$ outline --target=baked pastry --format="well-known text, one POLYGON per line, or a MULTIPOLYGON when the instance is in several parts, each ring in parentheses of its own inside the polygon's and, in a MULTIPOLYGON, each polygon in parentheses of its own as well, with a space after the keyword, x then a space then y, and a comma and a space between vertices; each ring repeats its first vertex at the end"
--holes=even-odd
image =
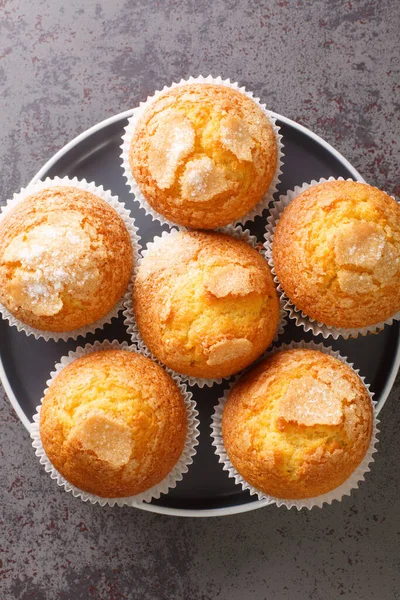
POLYGON ((296 197, 285 209, 276 227, 273 242, 273 258, 278 279, 285 293, 297 308, 313 319, 327 325, 342 328, 361 328, 385 321, 400 310, 400 205, 384 192, 365 184, 349 181, 330 181, 310 187, 296 197))
POLYGON ((146 357, 127 350, 108 350, 89 354, 76 360, 62 370, 52 382, 45 395, 40 414, 40 437, 47 456, 53 465, 68 482, 82 490, 101 497, 118 498, 136 495, 151 488, 165 478, 180 458, 185 444, 187 425, 186 408, 181 394, 175 383, 161 367, 146 357))
POLYGON ((280 351, 262 362, 242 378, 233 388, 224 407, 222 422, 222 432, 225 449, 232 464, 247 482, 264 493, 281 499, 298 499, 315 497, 326 493, 341 485, 359 465, 366 453, 371 440, 373 419, 372 406, 367 390, 358 375, 348 366, 339 360, 319 351, 304 349, 280 351))
POLYGON ((123 221, 116 211, 104 200, 88 191, 76 187, 60 186, 41 190, 32 194, 18 204, 0 220, 0 302, 20 321, 34 328, 56 332, 68 332, 90 324, 105 316, 116 304, 126 289, 131 275, 133 263, 133 251, 130 236, 123 221))
POLYGON ((202 378, 212 378, 225 377, 241 370, 255 360, 271 343, 277 331, 280 314, 279 301, 268 265, 258 251, 245 242, 221 233, 201 232, 179 232, 162 239, 159 244, 147 252, 140 264, 134 286, 134 310, 138 327, 143 340, 156 357, 170 368, 187 375, 202 378))
POLYGON ((129 162, 132 173, 144 196, 153 209, 173 222, 193 228, 212 229, 238 220, 252 210, 260 201, 270 185, 276 170, 278 157, 277 140, 271 123, 258 104, 242 93, 227 86, 201 83, 180 86, 166 92, 150 103, 136 125, 130 145, 129 162))

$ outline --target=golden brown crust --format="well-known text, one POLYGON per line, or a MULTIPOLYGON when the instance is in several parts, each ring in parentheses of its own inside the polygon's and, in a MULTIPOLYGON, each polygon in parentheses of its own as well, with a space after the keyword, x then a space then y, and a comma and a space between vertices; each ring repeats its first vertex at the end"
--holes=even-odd
POLYGON ((339 360, 318 351, 295 349, 280 352, 263 361, 242 378, 232 389, 223 412, 222 429, 224 444, 230 460, 239 473, 252 485, 267 494, 283 499, 297 499, 313 497, 329 492, 343 483, 361 462, 368 448, 372 433, 372 405, 367 391, 361 380, 352 369, 339 360))
POLYGON ((400 208, 397 202, 381 191, 366 184, 347 181, 334 181, 316 185, 306 190, 294 199, 285 210, 276 227, 273 244, 273 257, 276 271, 280 284, 293 304, 313 319, 331 326, 346 328, 359 328, 378 323, 387 319, 400 311, 400 208))
POLYGON ((40 330, 59 331, 71 331, 94 322, 107 314, 117 302, 127 287, 133 266, 133 252, 130 237, 123 221, 116 211, 102 199, 79 188, 61 186, 42 190, 26 198, 0 221, 0 302, 19 320, 40 330))
POLYGON ((144 341, 157 358, 174 370, 194 377, 213 378, 229 376, 252 363, 269 345, 275 336, 279 320, 279 302, 268 265, 260 253, 245 242, 220 233, 200 232, 181 232, 164 239, 158 247, 147 253, 140 265, 134 287, 134 307, 137 324, 144 341))
POLYGON ((256 103, 240 92, 224 86, 209 84, 189 84, 168 91, 150 104, 138 122, 131 143, 129 155, 130 168, 144 196, 153 208, 167 218, 177 223, 194 228, 212 229, 233 222, 246 214, 258 204, 270 185, 277 166, 277 142, 271 123, 256 103))
POLYGON ((63 369, 53 381, 45 395, 40 416, 40 435, 46 454, 56 469, 72 484, 82 490, 103 497, 125 497, 141 493, 163 480, 175 465, 182 453, 186 437, 187 425, 186 408, 180 391, 165 371, 151 360, 130 351, 110 350, 90 354, 75 361, 63 369))

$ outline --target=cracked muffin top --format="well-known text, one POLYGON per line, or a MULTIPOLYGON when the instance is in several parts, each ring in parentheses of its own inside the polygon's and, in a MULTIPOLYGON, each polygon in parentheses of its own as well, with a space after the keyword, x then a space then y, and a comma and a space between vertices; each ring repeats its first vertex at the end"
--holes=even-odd
POLYGON ((228 376, 251 364, 271 343, 276 333, 280 315, 279 301, 268 265, 258 251, 245 242, 221 233, 201 232, 175 232, 160 241, 146 253, 140 264, 134 287, 134 309, 137 323, 143 340, 156 357, 170 368, 187 375, 203 378, 215 378, 228 376))
POLYGON ((246 481, 266 494, 285 499, 311 498, 329 492, 344 483, 364 458, 371 440, 373 419, 372 404, 367 390, 359 376, 348 366, 340 360, 319 351, 304 349, 294 349, 279 352, 263 361, 239 380, 230 393, 223 412, 222 427, 224 446, 233 465, 246 481))
POLYGON ((128 285, 133 265, 133 250, 129 234, 123 221, 116 211, 101 198, 79 188, 59 186, 41 190, 23 200, 0 220, 0 302, 20 321, 35 328, 54 332, 71 331, 92 323, 106 315, 118 301, 128 285))
POLYGON ((285 209, 277 225, 273 241, 273 257, 277 276, 282 287, 292 303, 310 317, 326 325, 344 328, 361 328, 384 321, 400 311, 400 205, 385 193, 369 185, 350 181, 331 181, 312 186, 297 196, 285 209))
POLYGON ((73 485, 84 491, 103 497, 116 498, 136 495, 154 486, 165 478, 181 456, 186 438, 187 424, 186 408, 180 391, 169 375, 158 365, 146 357, 127 350, 106 350, 89 354, 72 362, 57 375, 46 392, 40 412, 40 436, 46 454, 56 469, 73 485))
POLYGON ((171 221, 192 228, 213 229, 235 221, 248 213, 258 204, 269 187, 277 167, 277 140, 270 121, 258 105, 243 93, 222 85, 208 84, 188 84, 168 91, 150 103, 137 123, 130 145, 129 160, 131 170, 144 196, 152 208, 171 221))

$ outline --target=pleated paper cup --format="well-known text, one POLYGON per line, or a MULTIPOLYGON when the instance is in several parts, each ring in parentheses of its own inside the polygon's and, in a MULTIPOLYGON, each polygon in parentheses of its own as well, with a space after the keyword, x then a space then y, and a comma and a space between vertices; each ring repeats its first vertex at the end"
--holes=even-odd
POLYGON ((225 86, 240 92, 255 102, 267 117, 271 124, 276 138, 278 157, 276 169, 268 190, 260 202, 247 214, 234 222, 244 225, 249 221, 254 221, 255 217, 261 215, 271 202, 279 184, 283 166, 284 148, 280 129, 276 122, 276 118, 272 112, 266 109, 266 105, 258 98, 237 83, 220 77, 215 78, 210 75, 206 77, 201 76, 175 82, 170 86, 166 86, 161 90, 157 91, 144 102, 141 102, 138 108, 134 109, 133 115, 129 119, 122 140, 121 150, 122 166, 125 178, 134 198, 145 211, 149 215, 155 220, 172 227, 181 225, 175 224, 153 209, 144 196, 132 173, 129 162, 129 153, 131 141, 138 122, 145 110, 161 95, 170 90, 189 84, 212 84, 225 86))
MULTIPOLYGON (((319 334, 326 338, 331 337, 334 339, 341 337, 345 339, 358 337, 359 335, 364 336, 370 333, 376 333, 382 330, 384 326, 393 324, 393 320, 400 320, 400 311, 384 321, 362 328, 341 328, 327 325, 311 318, 293 304, 284 291, 280 284, 275 270, 272 251, 274 234, 280 218, 286 208, 296 197, 309 188, 324 182, 337 181, 344 181, 342 177, 337 178, 331 177, 327 179, 321 178, 319 181, 313 180, 309 183, 305 183, 289 191, 278 199, 270 210, 270 214, 267 220, 264 245, 266 252, 266 257, 271 269, 281 299, 284 307, 290 319, 294 320, 297 326, 302 327, 306 332, 311 331, 315 336, 319 334)), ((350 181, 355 182, 351 179, 345 180, 350 181)))
MULTIPOLYGON (((32 444, 36 455, 52 479, 56 480, 57 484, 65 490, 84 501, 96 504, 112 506, 116 505, 138 507, 143 502, 149 502, 154 499, 158 499, 161 494, 167 494, 169 490, 175 488, 178 482, 182 480, 184 475, 192 464, 198 443, 199 429, 198 412, 191 393, 177 375, 169 370, 167 370, 179 389, 184 399, 187 412, 187 435, 183 451, 178 461, 171 471, 160 483, 141 493, 134 496, 118 498, 104 498, 84 491, 70 484, 55 468, 47 456, 43 447, 40 435, 40 412, 43 399, 37 409, 30 427, 30 434, 33 441, 32 444)), ((116 340, 111 341, 97 342, 80 347, 61 358, 60 362, 55 365, 54 371, 50 375, 44 395, 55 378, 65 367, 77 359, 94 352, 116 349, 142 354, 148 357, 149 353, 143 352, 136 346, 130 345, 126 342, 120 343, 116 340)))
MULTIPOLYGON (((137 228, 133 219, 123 203, 109 191, 100 186, 82 179, 63 177, 64 178, 55 177, 46 179, 24 188, 2 207, 0 213, 0 221, 20 203, 28 197, 42 190, 62 186, 74 187, 91 193, 101 198, 115 210, 125 224, 131 240, 133 251, 134 268, 136 267, 141 247, 137 228)), ((100 319, 86 326, 68 332, 55 332, 36 329, 24 323, 15 317, 5 306, 0 303, 0 314, 11 326, 15 326, 19 331, 23 331, 27 335, 33 335, 36 339, 41 338, 55 341, 72 339, 76 340, 79 336, 83 336, 101 329, 123 310, 123 303, 127 293, 127 289, 114 307, 100 319)))
POLYGON ((258 499, 279 506, 284 506, 288 509, 295 508, 299 510, 305 508, 310 510, 315 507, 321 507, 326 504, 331 504, 335 500, 339 501, 345 496, 351 494, 352 490, 356 489, 365 478, 365 474, 370 471, 370 467, 374 461, 373 455, 376 451, 379 421, 375 409, 376 403, 373 399, 373 392, 371 392, 369 384, 365 383, 365 378, 361 376, 358 369, 337 351, 320 343, 308 342, 303 341, 298 343, 283 344, 264 354, 263 359, 284 350, 297 349, 310 349, 323 352, 340 360, 353 370, 361 379, 369 395, 373 409, 373 428, 369 447, 362 461, 345 482, 330 492, 312 498, 298 499, 288 499, 275 497, 264 493, 247 482, 234 467, 229 458, 224 445, 222 433, 222 419, 224 407, 232 389, 240 377, 236 377, 216 405, 212 420, 211 430, 212 444, 223 468, 243 490, 247 490, 252 495, 256 495, 258 499))
MULTIPOLYGON (((134 279, 129 288, 129 292, 124 301, 124 311, 125 325, 133 343, 137 343, 141 349, 146 349, 153 360, 165 368, 165 365, 160 361, 149 351, 142 338, 136 322, 133 306, 133 295, 134 279)), ((245 241, 256 249, 265 257, 265 250, 262 243, 258 242, 256 236, 252 235, 248 229, 244 229, 241 225, 231 225, 218 229, 218 231, 236 238, 236 239, 245 241)), ((153 238, 142 251, 139 261, 139 265, 148 253, 160 247, 170 237, 178 235, 187 228, 172 228, 171 230, 153 238)), ((224 380, 229 379, 229 377, 208 379, 202 378, 198 378, 179 373, 179 378, 190 386, 196 385, 201 388, 206 387, 211 387, 215 384, 220 384, 224 380)), ((280 320, 274 342, 282 334, 287 323, 287 315, 281 300, 280 303, 280 320)))

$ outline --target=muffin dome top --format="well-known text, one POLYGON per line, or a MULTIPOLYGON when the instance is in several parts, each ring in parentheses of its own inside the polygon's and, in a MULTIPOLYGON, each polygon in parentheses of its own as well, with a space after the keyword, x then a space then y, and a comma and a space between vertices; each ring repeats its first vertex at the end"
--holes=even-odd
POLYGON ((94 322, 108 313, 119 299, 127 286, 133 265, 133 252, 129 233, 117 212, 102 199, 87 191, 75 187, 59 186, 39 191, 24 199, 0 221, 0 302, 21 321, 38 329, 54 331, 69 331, 94 322))
POLYGON ((222 429, 225 448, 232 463, 247 482, 265 493, 279 498, 294 499, 313 497, 326 493, 342 484, 361 462, 368 448, 372 432, 372 407, 368 392, 358 375, 340 360, 318 351, 302 349, 295 349, 279 352, 262 362, 242 378, 232 389, 223 412, 222 429))
POLYGON ((227 376, 242 369, 258 357, 273 340, 278 326, 280 309, 277 295, 268 265, 259 252, 245 242, 220 233, 192 232, 179 232, 162 239, 159 245, 147 252, 139 267, 134 288, 134 305, 136 320, 143 339, 152 352, 166 365, 179 372, 196 377, 213 378, 227 376))
POLYGON ((328 325, 346 328, 364 327, 386 320, 400 310, 400 208, 397 202, 381 191, 366 184, 348 181, 332 181, 319 184, 309 188, 296 197, 286 208, 277 225, 273 242, 273 255, 277 276, 285 292, 296 307, 312 318, 328 325))
POLYGON ((40 414, 40 435, 46 454, 54 466, 69 482, 82 490, 103 497, 124 497, 139 494, 163 480, 177 462, 182 452, 186 435, 186 410, 180 391, 165 371, 151 360, 133 352, 120 350, 110 350, 92 353, 75 361, 63 369, 52 382, 45 395, 40 414))
POLYGON ((271 123, 258 105, 242 93, 225 86, 209 84, 190 84, 170 90, 151 102, 137 123, 130 146, 129 161, 132 172, 145 197, 154 209, 170 220, 189 227, 210 229, 225 225, 245 215, 259 202, 271 183, 277 164, 277 142, 271 123))

